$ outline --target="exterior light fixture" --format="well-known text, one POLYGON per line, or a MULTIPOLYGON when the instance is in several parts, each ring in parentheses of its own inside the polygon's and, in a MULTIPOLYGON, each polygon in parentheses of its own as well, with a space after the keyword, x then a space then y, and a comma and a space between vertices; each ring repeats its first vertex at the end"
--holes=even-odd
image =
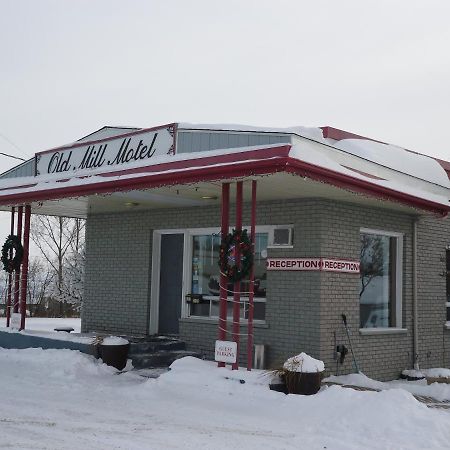
POLYGON ((205 195, 200 197, 202 198, 200 199, 207 200, 217 200, 218 197, 213 195, 205 195))

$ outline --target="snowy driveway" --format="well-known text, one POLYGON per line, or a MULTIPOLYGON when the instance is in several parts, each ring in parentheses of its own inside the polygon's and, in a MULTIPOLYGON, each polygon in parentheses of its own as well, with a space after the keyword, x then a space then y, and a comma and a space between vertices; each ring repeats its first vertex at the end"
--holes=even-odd
POLYGON ((217 369, 214 364, 187 357, 175 363, 172 371, 155 380, 148 380, 131 373, 115 375, 114 370, 85 355, 69 350, 5 350, 0 348, 0 385, 2 389, 0 405, 0 448, 27 449, 89 449, 98 450, 127 449, 313 449, 430 449, 447 448, 450 441, 450 412, 431 410, 401 389, 381 392, 359 392, 338 387, 327 388, 314 397, 288 396, 267 390, 267 382, 257 371, 233 373, 227 369, 217 369), (227 377, 245 378, 245 384, 227 377))

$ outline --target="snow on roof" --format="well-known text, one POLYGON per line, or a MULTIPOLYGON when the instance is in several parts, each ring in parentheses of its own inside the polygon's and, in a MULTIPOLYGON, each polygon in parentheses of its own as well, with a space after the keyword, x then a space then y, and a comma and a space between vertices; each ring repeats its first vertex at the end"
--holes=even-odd
POLYGON ((317 127, 296 126, 284 128, 270 127, 262 127, 238 124, 197 124, 180 122, 178 125, 178 129, 187 130, 204 130, 221 131, 244 132, 276 133, 283 134, 296 134, 303 137, 315 140, 319 142, 327 142, 323 136, 323 133, 321 129, 317 127))
POLYGON ((450 188, 450 181, 443 167, 434 159, 430 157, 409 151, 397 146, 385 144, 371 140, 361 139, 344 139, 333 144, 333 146, 351 154, 390 168, 439 185, 450 188))
MULTIPOLYGON (((77 186, 123 180, 169 173, 173 174, 207 167, 230 166, 230 177, 233 177, 232 164, 240 164, 261 158, 247 152, 263 150, 278 147, 290 148, 289 157, 292 161, 297 161, 357 180, 362 180, 370 185, 388 189, 441 205, 448 211, 450 182, 444 169, 435 159, 406 150, 402 148, 362 138, 350 138, 337 141, 323 137, 323 130, 319 128, 298 127, 282 128, 255 127, 243 125, 225 124, 195 124, 178 123, 179 130, 219 130, 235 132, 265 132, 291 134, 297 136, 292 141, 292 145, 284 143, 280 144, 245 147, 154 157, 142 168, 142 162, 130 163, 125 166, 109 167, 107 175, 104 168, 81 170, 71 177, 65 174, 40 175, 36 177, 26 177, 0 180, 0 197, 16 194, 25 194, 38 191, 60 190, 69 186, 77 186), (215 157, 228 155, 228 159, 223 158, 218 161, 210 162, 215 157), (198 160, 198 165, 189 161, 191 160, 198 160), (186 165, 179 163, 185 161, 186 165)), ((105 127, 85 138, 92 139, 93 135, 105 131, 116 132, 130 129, 105 127)))
MULTIPOLYGON (((329 139, 326 131, 331 127, 313 127, 295 126, 283 128, 271 127, 261 127, 238 124, 204 124, 178 123, 179 129, 224 131, 245 132, 256 132, 273 133, 292 134, 340 149, 355 156, 418 178, 433 183, 446 187, 450 187, 450 178, 440 163, 432 157, 413 152, 398 146, 387 144, 347 132, 341 131, 339 140, 335 140, 331 134, 329 139), (348 135, 351 139, 340 139, 348 135)), ((332 129, 336 131, 342 130, 332 129)))
POLYGON ((214 175, 216 169, 221 168, 221 178, 225 177, 234 178, 240 167, 251 166, 248 174, 258 175, 257 164, 265 164, 264 174, 284 170, 308 178, 321 181, 352 191, 359 192, 358 183, 364 182, 363 192, 367 194, 372 191, 374 196, 410 204, 423 209, 428 209, 441 213, 449 210, 449 189, 425 182, 420 182, 406 175, 399 179, 397 172, 387 171, 383 177, 375 176, 369 172, 352 168, 348 155, 344 154, 345 159, 336 159, 340 152, 334 152, 329 148, 312 141, 308 141, 302 145, 276 144, 262 147, 258 146, 224 150, 220 150, 154 157, 148 166, 143 167, 137 162, 125 167, 119 166, 106 172, 100 168, 93 170, 86 169, 71 177, 64 174, 53 174, 5 180, 0 183, 0 203, 12 198, 28 202, 27 197, 37 200, 84 195, 100 192, 111 192, 118 189, 125 190, 138 184, 148 188, 168 184, 183 184, 185 179, 193 176, 203 180, 214 175), (267 169, 267 163, 274 169, 267 169))

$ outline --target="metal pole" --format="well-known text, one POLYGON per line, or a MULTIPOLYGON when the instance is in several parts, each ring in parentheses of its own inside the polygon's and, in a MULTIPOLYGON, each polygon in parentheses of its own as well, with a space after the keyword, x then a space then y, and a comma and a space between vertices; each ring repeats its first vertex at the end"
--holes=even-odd
MULTIPOLYGON (((227 328, 227 314, 228 280, 225 274, 221 273, 220 276, 220 292, 219 315, 219 325, 218 336, 219 340, 226 340, 227 336, 226 326, 227 328)), ((230 183, 222 183, 221 224, 221 240, 228 234, 229 228, 229 207, 230 183)), ((224 367, 225 363, 219 361, 218 366, 220 367, 224 367)))
MULTIPOLYGON (((14 297, 13 312, 16 313, 19 311, 19 295, 20 273, 20 269, 19 269, 15 271, 14 284, 14 297)), ((23 207, 19 205, 18 210, 17 236, 18 236, 21 241, 22 238, 22 229, 23 211, 23 207)))
POLYGON ((251 222, 251 236, 252 258, 253 260, 250 273, 249 294, 248 327, 247 352, 247 369, 249 372, 252 368, 253 346, 253 328, 254 306, 254 268, 256 227, 256 192, 257 184, 256 180, 252 180, 252 185, 251 222))
MULTIPOLYGON (((7 292, 6 313, 6 326, 8 327, 10 326, 11 306, 12 281, 12 273, 11 271, 8 275, 8 287, 7 292)), ((14 235, 14 221, 15 207, 11 207, 11 218, 10 235, 14 235)), ((12 257, 12 250, 10 253, 10 257, 12 257)))
POLYGON ((415 370, 419 370, 419 338, 418 315, 418 300, 417 277, 417 245, 418 223, 418 218, 414 218, 413 224, 412 249, 412 263, 413 273, 412 280, 413 284, 412 288, 413 298, 413 362, 415 370))
POLYGON ((25 329, 26 307, 27 288, 28 274, 29 248, 30 223, 31 211, 31 206, 26 204, 25 208, 25 212, 24 235, 23 239, 24 255, 22 265, 21 290, 21 324, 20 328, 21 330, 25 329))
MULTIPOLYGON (((237 343, 236 358, 236 362, 232 364, 232 370, 237 370, 238 368, 239 355, 240 311, 240 293, 241 285, 240 281, 234 282, 233 307, 233 328, 232 326, 233 341, 237 343)), ((240 234, 242 230, 242 213, 243 191, 243 182, 237 182, 236 197, 236 232, 240 234)), ((236 259, 236 266, 239 267, 241 260, 240 243, 239 240, 236 244, 236 249, 235 253, 236 259)))

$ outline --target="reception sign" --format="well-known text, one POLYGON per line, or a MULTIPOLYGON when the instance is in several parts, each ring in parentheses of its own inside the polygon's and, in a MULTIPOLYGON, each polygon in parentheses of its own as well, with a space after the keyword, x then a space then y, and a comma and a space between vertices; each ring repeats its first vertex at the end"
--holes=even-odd
POLYGON ((268 258, 266 261, 266 267, 268 271, 321 271, 360 274, 360 265, 359 261, 351 260, 346 260, 326 258, 268 258))
POLYGON ((136 167, 148 165, 150 160, 157 156, 171 155, 175 153, 175 124, 166 126, 129 133, 96 141, 91 141, 84 144, 78 143, 71 146, 62 147, 36 154, 36 175, 62 173, 71 174, 81 170, 86 171, 102 168, 116 168, 120 166, 131 166, 136 167))

